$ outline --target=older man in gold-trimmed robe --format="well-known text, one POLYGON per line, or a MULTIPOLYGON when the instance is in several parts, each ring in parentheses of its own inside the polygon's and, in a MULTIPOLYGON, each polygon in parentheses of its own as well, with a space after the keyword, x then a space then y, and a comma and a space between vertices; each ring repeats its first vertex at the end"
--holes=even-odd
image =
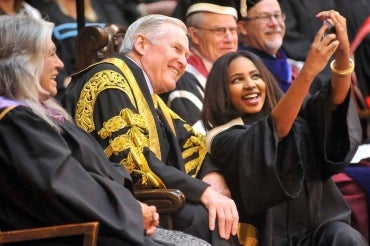
POLYGON ((117 162, 125 166, 137 184, 148 186, 180 189, 186 195, 186 204, 174 217, 174 228, 201 238, 215 245, 239 245, 236 235, 238 223, 238 215, 234 201, 228 197, 229 193, 226 183, 206 153, 204 136, 197 133, 163 103, 157 94, 174 87, 179 77, 185 72, 188 43, 185 24, 173 18, 161 16, 148 16, 140 19, 128 28, 120 53, 88 68, 73 76, 71 82, 66 91, 64 105, 74 118, 78 126, 91 134, 101 144, 110 160, 117 162))

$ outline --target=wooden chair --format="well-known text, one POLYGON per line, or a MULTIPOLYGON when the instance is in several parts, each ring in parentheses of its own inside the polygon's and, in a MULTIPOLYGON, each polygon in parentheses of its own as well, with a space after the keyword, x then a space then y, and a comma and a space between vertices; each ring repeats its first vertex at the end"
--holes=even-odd
POLYGON ((83 246, 97 246, 97 241, 99 226, 99 222, 88 222, 86 223, 79 223, 62 225, 43 227, 28 229, 24 229, 8 231, 4 232, 0 231, 0 245, 3 245, 5 243, 9 243, 29 241, 50 238, 55 238, 71 236, 78 235, 83 235, 83 246))
POLYGON ((96 26, 88 26, 84 27, 80 30, 76 39, 76 52, 75 57, 77 69, 78 71, 98 61, 103 59, 108 56, 118 51, 126 30, 123 26, 114 24, 110 24, 103 28, 96 26))
POLYGON ((108 36, 107 32, 105 32, 103 28, 98 27, 94 26, 90 26, 80 29, 76 40, 76 53, 75 57, 76 63, 76 67, 78 71, 99 60, 98 52, 106 46, 108 42, 108 36))
POLYGON ((160 223, 161 227, 169 229, 173 229, 173 223, 172 216, 175 212, 180 210, 183 206, 185 202, 185 198, 184 194, 180 191, 175 189, 145 189, 135 188, 134 190, 135 196, 138 200, 147 204, 156 206, 157 210, 160 215, 160 223))
MULTIPOLYGON (((99 61, 112 54, 118 52, 120 46, 126 29, 124 27, 113 24, 103 28, 96 26, 89 26, 81 28, 76 39, 76 63, 78 70, 84 69, 95 62, 99 61)), ((147 204, 156 206, 157 210, 160 215, 160 225, 164 228, 173 229, 172 216, 174 213, 182 208, 185 202, 185 197, 181 191, 173 189, 145 189, 137 186, 134 190, 136 198, 141 201, 147 204)))

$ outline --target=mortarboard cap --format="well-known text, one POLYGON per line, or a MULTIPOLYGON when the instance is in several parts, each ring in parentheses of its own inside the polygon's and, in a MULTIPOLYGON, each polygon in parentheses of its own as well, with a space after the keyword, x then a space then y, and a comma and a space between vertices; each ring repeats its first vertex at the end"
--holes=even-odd
POLYGON ((259 2, 264 0, 246 0, 246 3, 247 7, 249 10, 257 4, 259 2))
POLYGON ((235 1, 235 5, 237 10, 238 19, 242 19, 246 17, 247 17, 247 11, 250 7, 251 6, 246 3, 252 2, 256 2, 259 0, 254 1, 246 0, 233 0, 235 1))
MULTIPOLYGON (((235 0, 235 4, 237 9, 238 15, 238 19, 242 19, 246 17, 247 17, 247 10, 249 10, 255 6, 255 5, 264 0, 235 0)), ((276 0, 279 2, 280 2, 280 0, 276 0)))
MULTIPOLYGON (((192 0, 190 5, 187 11, 186 16, 187 17, 191 14, 198 12, 208 12, 220 14, 231 15, 235 17, 236 18, 238 18, 238 12, 235 6, 235 0, 192 0)), ((244 1, 246 0, 241 0, 244 1)))

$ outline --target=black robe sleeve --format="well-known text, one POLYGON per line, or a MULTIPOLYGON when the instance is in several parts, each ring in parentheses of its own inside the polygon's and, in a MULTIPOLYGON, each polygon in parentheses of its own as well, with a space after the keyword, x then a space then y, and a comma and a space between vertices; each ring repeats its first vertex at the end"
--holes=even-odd
MULTIPOLYGON (((349 92, 345 101, 334 109, 330 102, 330 85, 322 87, 321 91, 309 96, 303 105, 300 116, 304 118, 308 124, 309 135, 313 142, 312 146, 312 150, 315 154, 318 163, 323 163, 322 167, 324 177, 329 177, 334 174, 342 171, 349 163, 356 151, 362 140, 362 133, 357 111, 351 97, 351 92, 349 92)), ((306 140, 300 139, 299 142, 303 143, 306 140)), ((311 157, 307 157, 309 160, 311 157)))
POLYGON ((131 178, 123 168, 118 168, 108 161, 100 146, 88 135, 71 123, 65 122, 61 129, 61 134, 27 108, 19 106, 6 115, 0 122, 0 163, 0 188, 1 200, 0 225, 6 225, 6 229, 15 229, 77 222, 100 221, 99 242, 109 238, 123 245, 142 245, 144 241, 144 235, 140 205, 132 195, 131 184, 131 178))
POLYGON ((275 135, 273 127, 270 117, 251 125, 235 126, 218 134, 212 141, 211 154, 216 163, 220 165, 237 205, 239 210, 242 214, 251 215, 258 213, 286 200, 297 196, 302 186, 303 180, 303 173, 301 161, 297 149, 294 133, 290 134, 280 142, 275 135))
POLYGON ((322 185, 332 175, 341 171, 349 164, 346 159, 354 153, 361 139, 361 131, 358 121, 358 117, 349 96, 345 102, 333 111, 328 99, 329 87, 307 99, 300 116, 295 120, 291 132, 284 138, 278 141, 270 115, 249 125, 237 125, 220 132, 214 136, 211 145, 211 156, 221 169, 230 188, 237 205, 240 217, 251 216, 284 202, 299 197, 308 201, 302 204, 310 204, 312 191, 322 192, 322 185), (304 195, 307 191, 303 189, 310 189, 311 195, 304 195))

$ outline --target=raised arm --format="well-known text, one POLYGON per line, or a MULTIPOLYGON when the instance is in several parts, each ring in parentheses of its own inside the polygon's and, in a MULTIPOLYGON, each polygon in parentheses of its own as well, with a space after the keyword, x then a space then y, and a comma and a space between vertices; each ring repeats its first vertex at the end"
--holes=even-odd
MULTIPOLYGON (((340 38, 339 40, 335 34, 329 34, 323 38, 324 32, 328 26, 324 25, 318 31, 312 44, 304 65, 301 71, 284 96, 272 111, 272 117, 274 121, 278 138, 284 138, 289 132, 298 114, 305 97, 308 93, 310 87, 315 77, 318 73, 322 71, 336 50, 337 51, 336 56, 337 61, 334 65, 337 70, 346 70, 349 66, 349 48, 344 17, 340 16, 338 12, 331 10, 327 11, 321 12, 316 16, 323 19, 329 18, 332 19, 336 27, 338 26, 337 32, 344 32, 338 35, 340 38), (348 56, 344 55, 346 54, 348 48, 348 56)), ((346 78, 339 75, 334 75, 332 81, 333 92, 332 101, 334 105, 340 104, 346 96, 350 85, 346 85, 346 79, 346 78), (339 85, 343 81, 345 85, 339 85)))
POLYGON ((346 19, 337 12, 335 11, 325 11, 318 14, 317 13, 317 17, 323 20, 329 18, 334 23, 336 31, 336 38, 339 42, 339 45, 335 53, 335 60, 330 64, 332 72, 331 83, 332 90, 331 95, 331 101, 333 106, 341 104, 345 99, 347 95, 351 85, 351 75, 354 69, 354 63, 352 59, 350 59, 350 46, 347 32, 346 19))

